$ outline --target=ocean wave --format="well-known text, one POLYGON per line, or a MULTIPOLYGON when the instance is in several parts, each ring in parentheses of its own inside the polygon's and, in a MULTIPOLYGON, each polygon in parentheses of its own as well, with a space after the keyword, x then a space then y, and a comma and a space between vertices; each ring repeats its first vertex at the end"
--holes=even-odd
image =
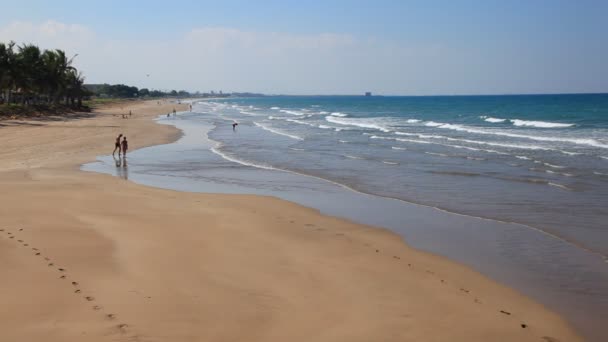
POLYGON ((333 127, 321 124, 318 126, 318 127, 322 129, 332 129, 333 127))
POLYGON ((251 112, 245 111, 240 111, 241 114, 252 116, 257 116, 257 114, 251 112))
POLYGON ((593 171, 593 174, 600 176, 608 176, 608 173, 604 173, 595 171, 593 171))
POLYGON ((537 121, 532 121, 516 119, 511 119, 512 124, 516 126, 534 127, 541 128, 565 128, 574 126, 574 124, 558 123, 551 122, 537 121))
POLYGON ((537 136, 520 134, 491 130, 493 131, 479 129, 467 126, 457 124, 437 123, 431 121, 436 128, 447 129, 471 133, 489 135, 493 135, 527 139, 538 141, 553 142, 563 142, 575 144, 608 149, 608 145, 600 142, 594 139, 568 138, 557 137, 537 136))
POLYGON ((561 169, 566 168, 565 166, 555 165, 548 163, 543 163, 543 165, 553 168, 561 169))
POLYGON ((399 163, 398 162, 386 161, 383 160, 382 163, 389 165, 399 165, 399 163))
POLYGON ((306 126, 317 127, 314 124, 299 120, 294 119, 290 119, 288 118, 284 120, 286 121, 302 125, 308 125, 306 126))
POLYGON ((408 118, 407 123, 420 123, 421 121, 422 120, 414 119, 409 119, 408 118))
MULTIPOLYGON (((339 112, 333 112, 332 111, 331 116, 340 117, 348 117, 348 114, 344 114, 339 112)), ((323 113, 322 111, 321 113, 323 113)))
POLYGON ((304 140, 304 139, 298 136, 286 133, 269 127, 264 125, 257 122, 254 122, 255 125, 265 130, 275 134, 284 136, 288 137, 292 139, 299 140, 304 140))
POLYGON ((423 125, 430 127, 439 127, 446 124, 443 123, 440 123, 432 121, 428 121, 430 122, 427 122, 423 125))
POLYGON ((343 140, 337 140, 341 143, 349 143, 349 141, 343 140))
POLYGON ((564 185, 558 183, 548 182, 548 185, 556 187, 564 190, 571 191, 572 191, 572 189, 564 185))
POLYGON ((482 141, 466 139, 459 138, 455 138, 439 135, 433 135, 414 133, 398 132, 394 132, 394 134, 399 135, 414 136, 425 139, 441 139, 451 141, 464 142, 474 144, 493 146, 500 147, 521 149, 540 150, 552 150, 552 149, 536 145, 527 145, 515 144, 501 143, 482 141))
POLYGON ((291 110, 284 110, 283 109, 279 110, 280 112, 288 114, 300 116, 305 114, 304 113, 291 110))
POLYGON ((326 116, 325 119, 329 122, 341 125, 354 126, 363 128, 380 130, 387 133, 391 131, 386 127, 379 124, 373 119, 359 119, 347 118, 331 116, 326 116))
POLYGON ((533 160, 530 158, 525 156, 521 156, 517 155, 515 157, 519 159, 526 160, 533 160))
POLYGON ((391 149, 396 150, 407 150, 406 148, 400 147, 392 146, 391 149))
POLYGON ((281 108, 279 107, 271 107, 271 109, 275 110, 279 110, 281 108))
POLYGON ((351 155, 344 155, 344 157, 351 159, 362 160, 365 158, 351 155))
POLYGON ((506 119, 497 118, 485 116, 480 116, 480 118, 484 119, 484 121, 492 123, 502 123, 506 121, 506 119))
POLYGON ((423 152, 426 154, 442 157, 448 157, 448 155, 442 153, 428 152, 423 152))
POLYGON ((281 170, 270 166, 261 164, 248 161, 231 156, 219 150, 219 148, 222 146, 218 144, 210 149, 211 152, 221 157, 226 160, 237 163, 242 165, 247 166, 265 169, 268 170, 281 170))

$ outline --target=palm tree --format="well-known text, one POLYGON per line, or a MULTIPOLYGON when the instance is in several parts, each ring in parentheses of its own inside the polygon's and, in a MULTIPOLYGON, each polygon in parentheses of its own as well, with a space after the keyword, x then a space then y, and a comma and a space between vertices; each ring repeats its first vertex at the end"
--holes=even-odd
POLYGON ((5 90, 5 100, 10 103, 11 99, 11 94, 14 87, 16 75, 15 64, 15 54, 13 48, 15 44, 14 42, 11 42, 7 44, 1 43, 0 46, 0 93, 5 90))

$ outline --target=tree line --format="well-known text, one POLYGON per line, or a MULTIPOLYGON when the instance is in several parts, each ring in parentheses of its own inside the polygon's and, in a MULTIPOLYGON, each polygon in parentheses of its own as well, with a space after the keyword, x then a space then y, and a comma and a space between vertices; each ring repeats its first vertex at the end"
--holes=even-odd
POLYGON ((141 98, 152 97, 156 98, 163 97, 190 97, 198 95, 198 93, 191 93, 184 90, 177 91, 175 90, 167 91, 155 90, 151 90, 147 88, 139 88, 122 84, 116 84, 112 85, 108 84, 86 84, 85 87, 91 92, 98 97, 119 98, 141 98))
POLYGON ((0 103, 14 103, 26 105, 51 104, 82 105, 82 99, 89 94, 84 86, 84 76, 72 64, 73 58, 68 58, 63 50, 58 49, 50 50, 41 50, 38 46, 31 44, 16 45, 13 41, 9 43, 0 43, 0 103))

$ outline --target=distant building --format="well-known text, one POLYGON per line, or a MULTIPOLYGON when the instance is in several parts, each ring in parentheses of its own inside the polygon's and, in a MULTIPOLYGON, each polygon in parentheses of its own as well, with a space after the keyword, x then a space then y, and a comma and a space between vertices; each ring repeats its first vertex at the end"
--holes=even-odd
POLYGON ((372 96, 372 93, 370 92, 365 92, 365 96, 368 97, 372 96))

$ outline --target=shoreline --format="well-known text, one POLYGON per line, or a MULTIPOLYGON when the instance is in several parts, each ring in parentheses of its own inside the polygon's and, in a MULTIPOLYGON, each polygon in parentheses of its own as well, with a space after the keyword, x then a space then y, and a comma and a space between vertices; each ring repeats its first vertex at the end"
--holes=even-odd
POLYGON ((21 255, 28 246, 11 247, 11 239, 0 233, 0 262, 10 270, 11 280, 2 293, 2 302, 23 315, 6 321, 13 324, 1 327, 11 338, 45 336, 49 341, 72 341, 84 330, 92 340, 106 340, 107 335, 179 340, 203 340, 231 336, 230 328, 242 322, 241 340, 332 340, 348 338, 357 340, 394 336, 424 339, 456 339, 538 340, 546 336, 566 341, 579 339, 563 319, 522 295, 450 260, 411 248, 395 233, 322 215, 317 211, 278 199, 248 195, 195 194, 150 188, 111 177, 80 171, 79 166, 101 154, 102 146, 110 147, 117 128, 126 131, 134 149, 175 141, 182 133, 152 121, 153 112, 139 116, 138 110, 154 110, 154 104, 135 104, 134 119, 125 120, 110 116, 121 108, 105 108, 93 118, 93 127, 87 127, 87 119, 39 127, 15 127, 9 136, 0 138, 9 149, 0 162, 0 189, 11 195, 1 200, 2 226, 30 246, 39 245, 57 263, 83 280, 78 282, 89 295, 75 297, 67 279, 44 280, 53 264, 36 273, 35 254, 21 255), (36 136, 31 147, 21 130, 42 129, 62 131, 62 125, 105 137, 86 137, 79 147, 74 141, 58 143, 54 134, 36 136), (36 316, 13 299, 15 292, 28 296, 38 292, 47 316, 36 316), (31 278, 39 280, 25 288, 17 281, 31 278), (49 320, 63 322, 60 328, 45 327, 49 320), (68 306, 58 310, 55 299, 64 299, 68 306), (57 147, 65 147, 70 153, 57 152, 57 147), (197 222, 206 222, 204 232, 197 222), (171 255, 177 264, 164 258, 171 255), (79 245, 69 244, 75 238, 79 245))

